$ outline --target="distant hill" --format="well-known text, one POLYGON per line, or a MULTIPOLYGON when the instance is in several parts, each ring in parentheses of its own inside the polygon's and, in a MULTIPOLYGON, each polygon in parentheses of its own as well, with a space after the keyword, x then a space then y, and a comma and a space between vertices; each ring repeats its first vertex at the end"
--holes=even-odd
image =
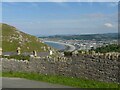
POLYGON ((44 37, 38 37, 41 38, 56 38, 68 40, 72 39, 75 40, 75 39, 80 40, 94 40, 92 39, 99 40, 105 40, 118 39, 118 33, 108 33, 106 34, 93 34, 79 35, 59 35, 44 37))
POLYGON ((37 52, 41 52, 46 51, 48 50, 48 46, 40 41, 40 39, 36 37, 25 33, 20 31, 16 28, 7 24, 0 24, 1 27, 2 25, 2 46, 3 52, 5 52, 16 51, 17 47, 20 47, 22 52, 33 52, 31 51, 36 50, 37 52), (44 48, 45 46, 46 50, 44 48))

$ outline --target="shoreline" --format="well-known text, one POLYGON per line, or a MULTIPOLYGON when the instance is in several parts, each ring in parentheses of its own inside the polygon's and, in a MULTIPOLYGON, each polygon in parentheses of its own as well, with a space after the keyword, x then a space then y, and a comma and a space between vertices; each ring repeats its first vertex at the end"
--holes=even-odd
POLYGON ((50 42, 60 44, 65 46, 65 49, 59 51, 74 51, 75 50, 75 46, 70 44, 60 42, 52 41, 43 41, 46 42, 50 42))

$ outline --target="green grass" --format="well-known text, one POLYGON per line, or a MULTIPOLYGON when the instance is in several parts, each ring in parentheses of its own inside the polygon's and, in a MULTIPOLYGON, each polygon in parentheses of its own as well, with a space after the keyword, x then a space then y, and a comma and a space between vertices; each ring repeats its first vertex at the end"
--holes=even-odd
POLYGON ((97 81, 84 79, 82 78, 75 78, 62 76, 48 75, 38 74, 34 73, 30 73, 16 72, 3 72, 2 75, 4 77, 16 77, 25 78, 27 79, 40 81, 53 83, 58 84, 70 86, 78 88, 118 88, 118 84, 114 83, 108 83, 97 81))
POLYGON ((30 56, 18 55, 7 56, 3 56, 2 54, 2 58, 14 59, 19 60, 30 60, 30 56))
POLYGON ((18 46, 19 47, 21 48, 21 52, 32 52, 34 50, 38 52, 42 52, 45 51, 42 47, 46 47, 46 51, 49 51, 48 50, 48 46, 45 44, 41 42, 40 43, 40 39, 32 35, 30 35, 20 31, 16 28, 12 26, 6 24, 2 24, 2 25, 0 23, 1 27, 0 25, 0 29, 2 26, 2 31, 1 29, 0 32, 2 32, 2 43, 1 41, 2 45, 2 48, 3 52, 9 52, 13 51, 11 52, 16 52, 18 46), (21 40, 20 38, 21 36, 21 40))

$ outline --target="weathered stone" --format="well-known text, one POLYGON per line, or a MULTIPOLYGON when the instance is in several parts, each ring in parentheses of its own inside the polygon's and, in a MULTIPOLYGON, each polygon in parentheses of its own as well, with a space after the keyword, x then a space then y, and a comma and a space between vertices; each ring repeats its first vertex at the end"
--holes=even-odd
POLYGON ((20 55, 21 53, 20 49, 21 51, 21 48, 19 46, 17 49, 17 55, 20 55))
MULTIPOLYGON (((64 75, 73 77, 77 77, 77 78, 81 77, 81 76, 85 78, 97 80, 101 81, 112 82, 118 82, 118 77, 117 77, 119 69, 118 64, 118 60, 114 60, 108 59, 108 55, 110 55, 110 54, 103 54, 99 53, 100 56, 103 55, 103 57, 107 57, 107 59, 96 56, 94 56, 94 58, 90 55, 81 54, 80 56, 75 56, 67 58, 65 57, 57 57, 51 58, 47 57, 41 58, 31 58, 30 61, 26 61, 13 59, 0 59, 2 62, 2 70, 5 71, 14 71, 29 72, 33 72, 41 74, 45 74, 50 75, 48 74, 59 75, 64 75)), ((120 55, 118 55, 118 59, 120 56, 120 55)))

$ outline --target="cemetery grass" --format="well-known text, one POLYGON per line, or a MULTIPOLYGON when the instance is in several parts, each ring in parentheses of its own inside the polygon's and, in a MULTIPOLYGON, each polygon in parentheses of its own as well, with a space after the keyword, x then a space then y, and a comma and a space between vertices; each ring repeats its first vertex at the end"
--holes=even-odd
POLYGON ((2 55, 2 58, 12 59, 21 60, 28 60, 29 61, 30 60, 30 56, 29 55, 27 56, 22 55, 18 55, 6 56, 2 55))
POLYGON ((118 88, 118 84, 116 83, 109 83, 103 82, 92 80, 90 80, 82 78, 75 78, 62 76, 52 75, 46 75, 33 73, 19 72, 3 72, 2 75, 4 77, 14 77, 25 78, 31 80, 41 81, 46 82, 57 84, 65 85, 67 86, 71 86, 77 88, 118 88))

